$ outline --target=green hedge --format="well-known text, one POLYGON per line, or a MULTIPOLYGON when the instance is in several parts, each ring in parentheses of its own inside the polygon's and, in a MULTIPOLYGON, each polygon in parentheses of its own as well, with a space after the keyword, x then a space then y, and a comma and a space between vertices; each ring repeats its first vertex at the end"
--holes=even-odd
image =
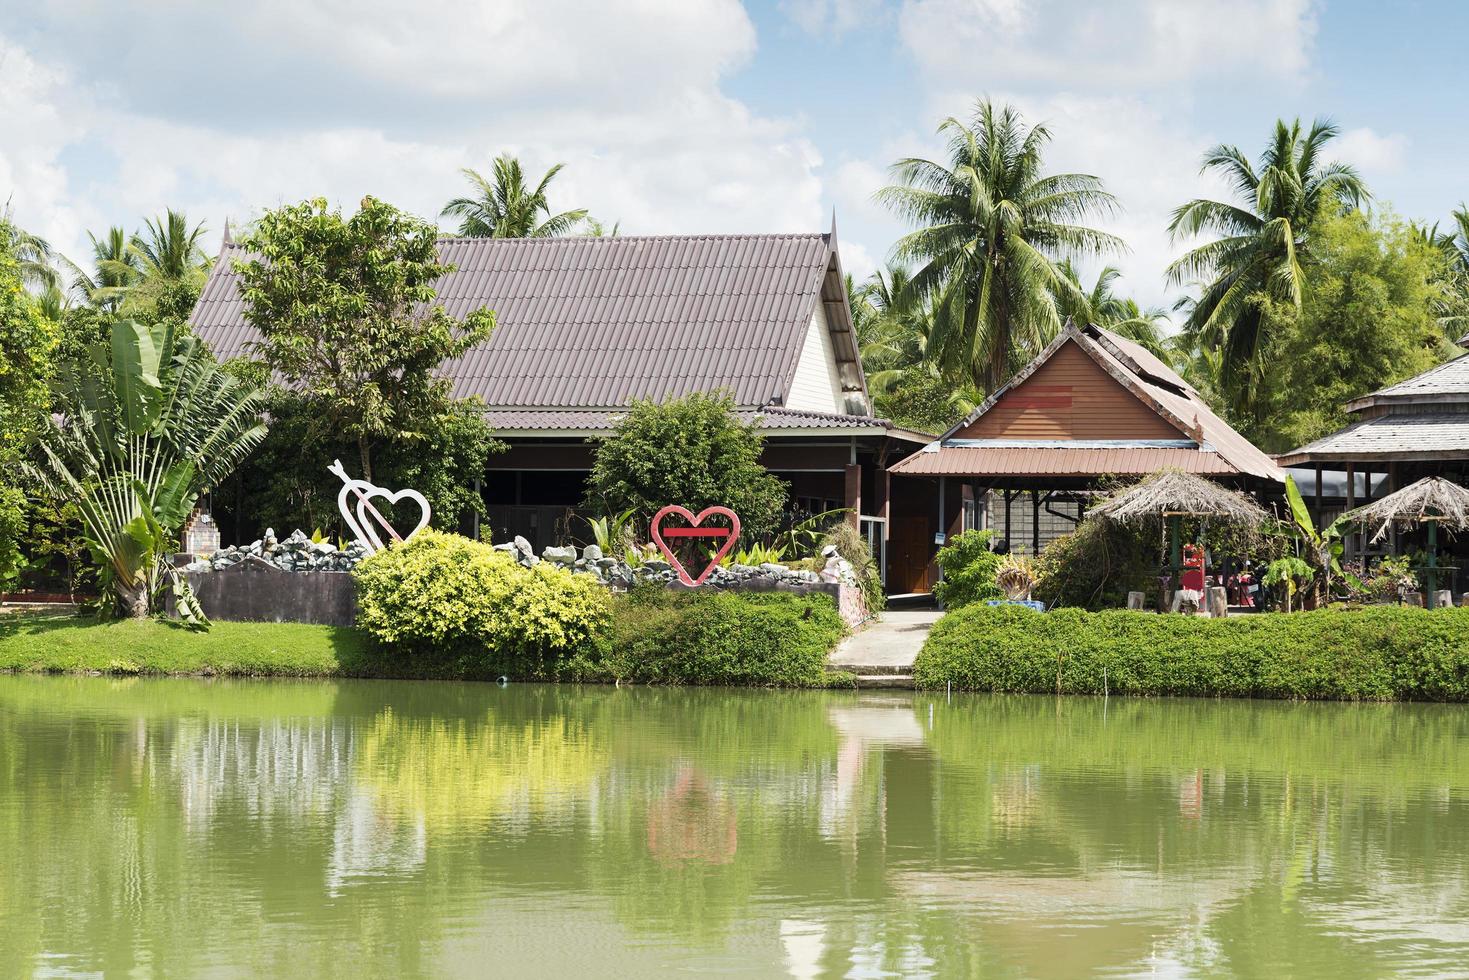
POLYGON ((1311 699, 1469 701, 1469 609, 1426 610, 1394 607, 1260 615, 1215 619, 1121 611, 1091 613, 1070 608, 1045 613, 1012 607, 969 607, 945 615, 933 628, 913 667, 920 687, 1002 692, 1158 695, 1311 699))
POLYGON ((527 570, 505 553, 460 536, 426 530, 409 542, 384 549, 363 562, 355 572, 358 589, 358 626, 376 640, 385 660, 443 675, 468 677, 502 673, 516 679, 620 680, 650 683, 815 686, 833 682, 825 670, 828 652, 846 631, 834 604, 827 595, 802 596, 786 593, 731 593, 642 587, 629 596, 614 595, 593 578, 543 562, 527 570))
POLYGON ((598 662, 588 665, 589 670, 623 680, 654 683, 780 686, 821 686, 831 681, 826 671, 828 653, 846 631, 832 599, 824 594, 738 593, 641 588, 615 602, 609 641, 598 662))

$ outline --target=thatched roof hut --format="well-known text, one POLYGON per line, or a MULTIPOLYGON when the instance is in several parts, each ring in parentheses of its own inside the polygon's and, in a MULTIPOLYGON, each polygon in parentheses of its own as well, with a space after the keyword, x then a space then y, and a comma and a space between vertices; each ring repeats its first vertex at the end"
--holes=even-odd
POLYGON ((1089 511, 1088 515, 1124 523, 1134 522, 1157 517, 1197 517, 1249 525, 1261 524, 1270 518, 1268 512, 1248 497, 1208 479, 1182 471, 1168 470, 1149 477, 1121 492, 1089 511))
POLYGON ((1469 490, 1441 477, 1427 477, 1389 495, 1348 512, 1344 518, 1368 528, 1377 526, 1371 540, 1375 542, 1386 536, 1393 525, 1415 525, 1421 523, 1441 524, 1455 531, 1469 529, 1469 490))

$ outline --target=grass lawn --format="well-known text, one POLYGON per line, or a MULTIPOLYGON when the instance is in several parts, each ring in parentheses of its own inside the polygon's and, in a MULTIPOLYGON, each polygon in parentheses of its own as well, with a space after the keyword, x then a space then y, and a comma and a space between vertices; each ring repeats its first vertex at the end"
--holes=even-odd
POLYGON ((0 620, 0 671, 91 672, 146 674, 284 676, 406 676, 402 665, 390 662, 368 638, 355 629, 287 623, 215 622, 209 631, 200 633, 157 620, 100 622, 72 617, 19 616, 0 620))

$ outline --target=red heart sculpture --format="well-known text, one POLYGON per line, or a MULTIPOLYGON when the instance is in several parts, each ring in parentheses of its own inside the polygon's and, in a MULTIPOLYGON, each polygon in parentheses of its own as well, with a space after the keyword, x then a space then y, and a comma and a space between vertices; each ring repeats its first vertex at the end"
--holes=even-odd
POLYGON ((668 561, 677 571, 682 582, 691 587, 700 585, 709 575, 734 545, 740 533, 741 525, 739 518, 731 509, 721 506, 710 506, 696 515, 680 505, 669 505, 658 511, 651 522, 651 534, 658 547, 668 561), (697 578, 692 578, 674 552, 669 548, 664 539, 665 535, 669 537, 725 537, 725 541, 697 578), (727 517, 731 525, 728 529, 714 526, 702 528, 698 525, 713 514, 727 517), (661 526, 664 518, 671 514, 680 516, 688 522, 688 527, 669 528, 665 531, 661 526))

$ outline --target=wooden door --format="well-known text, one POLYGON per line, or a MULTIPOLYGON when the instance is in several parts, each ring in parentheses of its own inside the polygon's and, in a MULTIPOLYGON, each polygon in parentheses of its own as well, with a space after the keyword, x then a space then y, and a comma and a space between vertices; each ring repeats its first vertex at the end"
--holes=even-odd
POLYGON ((921 515, 895 517, 890 529, 889 544, 888 591, 893 594, 930 592, 930 566, 933 550, 931 543, 932 530, 929 521, 921 515))

